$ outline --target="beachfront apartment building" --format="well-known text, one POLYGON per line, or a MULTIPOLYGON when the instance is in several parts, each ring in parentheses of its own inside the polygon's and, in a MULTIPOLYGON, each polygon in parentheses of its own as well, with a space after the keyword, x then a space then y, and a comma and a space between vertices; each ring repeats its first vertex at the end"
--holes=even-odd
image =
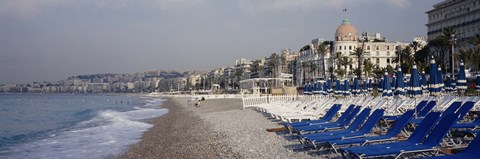
POLYGON ((434 5, 432 10, 426 12, 428 16, 428 23, 426 24, 428 31, 428 41, 430 41, 441 35, 444 28, 450 27, 454 29, 455 33, 455 39, 461 41, 465 41, 473 37, 480 32, 480 1, 476 0, 446 0, 441 2, 434 5))

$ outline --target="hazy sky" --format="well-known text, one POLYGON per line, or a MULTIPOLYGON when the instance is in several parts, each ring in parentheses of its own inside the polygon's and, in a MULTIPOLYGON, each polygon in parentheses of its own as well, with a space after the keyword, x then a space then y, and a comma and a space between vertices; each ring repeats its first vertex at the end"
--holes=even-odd
POLYGON ((315 38, 333 39, 333 35, 344 16, 342 9, 347 8, 348 16, 359 32, 379 32, 391 41, 401 41, 410 42, 415 35, 426 35, 426 11, 432 9, 432 5, 442 0, 0 0, 0 83, 21 83, 37 81, 58 81, 74 75, 101 73, 123 73, 140 72, 149 70, 172 69, 180 70, 213 68, 233 65, 235 60, 241 58, 254 59, 278 52, 284 47, 297 51, 315 38))

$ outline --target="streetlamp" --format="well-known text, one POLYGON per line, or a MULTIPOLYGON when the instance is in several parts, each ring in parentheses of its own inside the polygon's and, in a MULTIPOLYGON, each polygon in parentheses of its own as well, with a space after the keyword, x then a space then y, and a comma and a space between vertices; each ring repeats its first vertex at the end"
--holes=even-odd
POLYGON ((454 67, 455 69, 454 65, 454 61, 455 63, 454 58, 454 45, 456 40, 455 38, 455 34, 452 34, 451 37, 451 50, 452 48, 451 53, 451 60, 452 58, 451 63, 452 63, 451 70, 452 78, 454 78, 454 67))

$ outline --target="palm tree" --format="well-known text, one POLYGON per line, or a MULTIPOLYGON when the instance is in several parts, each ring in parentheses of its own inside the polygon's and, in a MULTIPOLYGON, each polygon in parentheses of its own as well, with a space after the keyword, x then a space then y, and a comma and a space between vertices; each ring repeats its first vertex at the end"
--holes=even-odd
POLYGON ((367 78, 371 75, 375 65, 369 60, 364 60, 364 70, 363 70, 365 74, 366 78, 367 78))
POLYGON ((279 64, 279 61, 280 57, 275 53, 274 53, 270 55, 269 60, 270 58, 269 65, 269 66, 271 70, 272 74, 271 79, 272 77, 275 78, 277 77, 277 68, 279 64))
POLYGON ((317 51, 318 53, 322 58, 321 57, 322 61, 322 65, 321 67, 322 73, 325 79, 326 75, 326 69, 325 60, 325 56, 328 50, 328 47, 326 43, 325 42, 318 45, 317 51))
POLYGON ((361 79, 359 78, 361 78, 362 70, 362 61, 364 53, 365 53, 363 49, 359 47, 358 47, 352 52, 353 54, 357 58, 358 66, 357 64, 358 68, 358 71, 356 71, 357 73, 357 78, 361 79))
POLYGON ((311 73, 313 78, 317 77, 316 76, 316 73, 318 69, 318 68, 317 64, 313 61, 312 60, 309 64, 310 73, 311 73))
POLYGON ((306 82, 306 69, 308 66, 309 65, 305 62, 302 62, 301 64, 303 75, 303 80, 305 84, 306 82))
POLYGON ((344 57, 340 58, 339 63, 344 66, 344 71, 346 75, 348 75, 347 68, 347 66, 351 65, 352 63, 353 65, 353 60, 350 58, 346 56, 342 56, 344 57))
POLYGON ((472 56, 469 60, 472 65, 472 66, 476 72, 478 72, 480 60, 480 34, 476 34, 469 42, 473 47, 471 51, 472 51, 472 56))

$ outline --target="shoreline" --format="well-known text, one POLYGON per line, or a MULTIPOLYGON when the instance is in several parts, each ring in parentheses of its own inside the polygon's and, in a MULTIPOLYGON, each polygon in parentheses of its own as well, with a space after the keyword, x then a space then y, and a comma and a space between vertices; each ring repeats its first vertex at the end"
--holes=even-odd
POLYGON ((228 149, 224 147, 228 147, 219 140, 223 137, 221 134, 213 132, 209 130, 211 126, 192 111, 186 108, 187 99, 178 99, 170 98, 162 104, 162 108, 168 109, 168 113, 155 119, 151 122, 155 125, 143 134, 139 143, 130 146, 127 151, 117 157, 118 159, 137 158, 219 158, 228 153, 228 149))
POLYGON ((168 109, 168 113, 159 117, 154 119, 152 123, 154 126, 145 132, 142 136, 140 142, 131 146, 116 158, 122 159, 137 158, 318 158, 318 155, 311 154, 307 151, 297 151, 303 148, 296 139, 292 139, 290 135, 283 132, 266 132, 267 128, 281 127, 280 123, 267 117, 261 113, 251 109, 247 109, 243 110, 241 99, 209 99, 202 101, 199 107, 192 106, 191 102, 189 106, 188 98, 166 98, 169 99, 160 106, 163 108, 168 109))

